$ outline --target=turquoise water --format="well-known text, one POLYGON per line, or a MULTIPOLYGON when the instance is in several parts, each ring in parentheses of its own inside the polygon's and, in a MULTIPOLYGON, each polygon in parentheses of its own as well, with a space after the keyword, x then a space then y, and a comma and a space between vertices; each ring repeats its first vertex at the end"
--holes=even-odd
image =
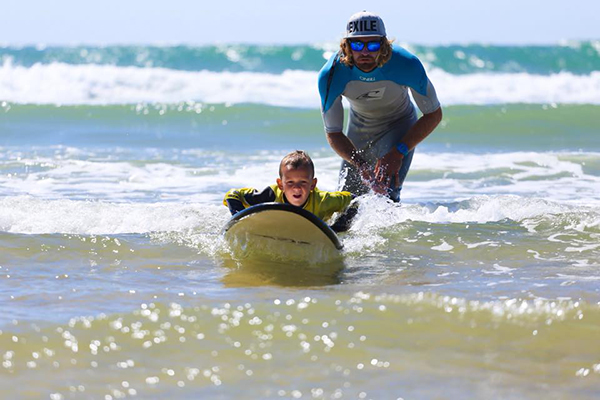
MULTIPOLYGON (((17 66, 31 67, 36 64, 64 63, 76 65, 89 64, 163 68, 188 71, 206 70, 219 72, 226 71, 239 72, 243 71, 280 73, 287 69, 304 70, 319 70, 324 62, 323 51, 337 51, 336 45, 331 43, 317 46, 270 46, 225 44, 216 46, 106 46, 48 47, 44 46, 0 47, 0 59, 17 66)), ((527 46, 461 45, 433 46, 413 45, 401 43, 434 68, 438 68, 453 74, 468 74, 482 72, 526 73, 547 75, 564 71, 582 75, 600 70, 600 41, 574 42, 559 45, 527 46)))
POLYGON ((89 58, 82 57, 82 48, 3 48, 0 77, 0 319, 0 398, 54 399, 183 398, 535 399, 598 398, 600 384, 600 190, 600 92, 595 41, 572 46, 526 47, 413 47, 430 65, 432 78, 444 106, 444 121, 418 148, 398 206, 372 194, 363 196, 354 226, 340 237, 345 247, 341 260, 312 265, 296 262, 242 261, 232 258, 219 232, 230 216, 221 201, 228 188, 247 186, 260 188, 273 183, 281 156, 296 148, 307 150, 314 159, 320 189, 335 190, 340 161, 326 143, 313 82, 327 50, 309 46, 271 48, 252 46, 236 61, 218 61, 215 48, 145 47, 86 48, 89 58), (494 63, 494 67, 462 69, 460 51, 494 63), (256 56, 264 66, 243 66, 256 56), (568 60, 561 68, 552 53, 568 60))

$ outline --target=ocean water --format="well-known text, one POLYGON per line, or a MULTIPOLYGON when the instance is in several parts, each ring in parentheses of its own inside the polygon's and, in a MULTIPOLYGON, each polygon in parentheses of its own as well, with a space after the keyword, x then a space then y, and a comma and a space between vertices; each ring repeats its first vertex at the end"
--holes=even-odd
POLYGON ((221 202, 225 192, 232 187, 264 187, 274 182, 281 157, 293 149, 306 149, 315 161, 319 189, 336 190, 340 160, 327 145, 322 127, 316 83, 317 71, 336 46, 268 46, 170 47, 142 46, 0 48, 0 373, 0 398, 39 399, 207 398, 374 399, 597 399, 600 395, 600 41, 543 46, 406 46, 424 61, 444 107, 444 121, 417 149, 399 206, 371 193, 360 199, 359 213, 350 231, 339 236, 345 246, 341 259, 313 264, 277 260, 260 262, 233 259, 220 233, 230 214, 221 202))

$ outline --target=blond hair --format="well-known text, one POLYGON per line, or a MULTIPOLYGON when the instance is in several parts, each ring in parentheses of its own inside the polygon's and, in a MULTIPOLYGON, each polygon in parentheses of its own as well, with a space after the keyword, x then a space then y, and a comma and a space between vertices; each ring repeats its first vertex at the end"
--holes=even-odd
MULTIPOLYGON (((382 67, 385 63, 389 61, 392 55, 392 44, 393 40, 388 40, 385 36, 381 38, 381 47, 378 55, 376 60, 378 67, 382 67)), ((343 38, 340 43, 340 61, 347 66, 350 67, 354 66, 354 60, 352 55, 352 51, 350 46, 349 39, 343 38)))
POLYGON ((307 168, 310 172, 312 177, 314 177, 314 164, 312 160, 309 155, 305 152, 300 150, 295 150, 284 157, 281 161, 279 171, 279 175, 281 179, 282 175, 282 170, 284 166, 288 166, 294 169, 298 169, 307 168))

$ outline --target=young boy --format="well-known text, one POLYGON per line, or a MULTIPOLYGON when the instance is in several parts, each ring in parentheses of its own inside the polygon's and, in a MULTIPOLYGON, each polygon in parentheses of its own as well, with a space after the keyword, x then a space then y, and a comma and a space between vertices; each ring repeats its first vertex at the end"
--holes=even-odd
POLYGON ((329 192, 316 189, 317 180, 314 176, 314 164, 306 152, 297 150, 286 155, 280 163, 279 176, 276 181, 277 183, 266 188, 260 192, 253 188, 232 189, 226 193, 223 204, 229 207, 230 211, 233 215, 247 207, 258 204, 268 202, 288 203, 311 212, 323 220, 327 220, 336 212, 345 210, 352 200, 353 196, 350 192, 342 191, 329 192))

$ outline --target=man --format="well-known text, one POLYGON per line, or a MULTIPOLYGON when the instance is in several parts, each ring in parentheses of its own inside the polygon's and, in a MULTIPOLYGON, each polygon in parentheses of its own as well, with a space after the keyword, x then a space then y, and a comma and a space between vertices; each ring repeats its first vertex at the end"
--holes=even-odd
POLYGON ((323 120, 328 142, 335 152, 343 158, 340 174, 343 190, 358 195, 364 194, 371 188, 376 192, 384 194, 396 202, 400 202, 400 191, 411 163, 415 146, 427 137, 441 121, 442 113, 434 88, 418 58, 400 47, 392 48, 391 43, 387 38, 384 24, 381 18, 373 13, 362 11, 351 16, 338 53, 331 57, 321 70, 319 76, 319 87, 323 120), (343 132, 344 112, 341 99, 343 95, 348 100, 350 109, 347 137, 343 132), (408 95, 408 88, 423 115, 417 119, 416 110, 408 95))

